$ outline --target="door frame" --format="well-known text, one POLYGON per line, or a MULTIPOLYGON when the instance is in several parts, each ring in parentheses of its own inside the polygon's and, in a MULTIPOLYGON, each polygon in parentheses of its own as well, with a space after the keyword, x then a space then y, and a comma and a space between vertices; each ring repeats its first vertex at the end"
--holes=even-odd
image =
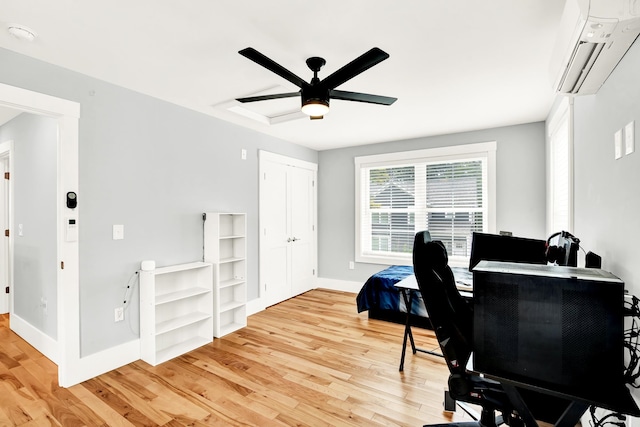
MULTIPOLYGON (((305 169, 313 171, 316 175, 314 180, 317 185, 317 175, 318 165, 314 163, 259 149, 259 230, 263 229, 262 206, 263 203, 268 203, 263 193, 262 182, 263 184, 262 176, 264 172, 264 162, 273 162, 282 164, 286 166, 291 166, 305 169)), ((259 297, 257 302, 252 305, 252 313, 266 309, 266 302, 264 298, 264 291, 262 286, 265 268, 263 264, 265 250, 264 239, 262 239, 262 231, 260 231, 259 235, 259 297)), ((316 278, 317 276, 317 217, 317 186, 315 184, 313 192, 313 207, 314 205, 313 220, 315 225, 313 235, 313 248, 314 264, 316 267, 316 278)))
MULTIPOLYGON (((47 353, 42 352, 58 365, 58 381, 60 386, 68 387, 79 382, 81 360, 80 355, 79 258, 79 241, 65 241, 64 229, 67 219, 74 218, 79 227, 79 207, 72 210, 66 207, 66 192, 78 192, 79 175, 78 160, 78 152, 80 104, 75 102, 0 83, 0 106, 11 108, 24 112, 46 116, 56 120, 58 129, 57 159, 57 262, 59 267, 57 271, 57 342, 50 343, 54 348, 46 348, 47 353)), ((13 215, 10 215, 10 229, 14 230, 13 215)))
MULTIPOLYGON (((2 263, 6 262, 6 282, 0 282, 0 298, 5 299, 6 301, 7 312, 11 312, 13 305, 13 292, 8 293, 2 292, 2 286, 9 286, 12 290, 13 250, 11 236, 3 244, 6 252, 3 257, 2 263)), ((13 213, 12 208, 12 200, 13 188, 11 180, 5 180, 0 176, 1 181, 0 185, 4 186, 3 200, 0 200, 0 209, 4 210, 5 218, 5 222, 0 225, 0 230, 5 229, 11 230, 11 218, 13 213)), ((6 159, 8 167, 5 171, 11 175, 12 169, 11 159, 13 148, 13 140, 8 140, 4 142, 0 141, 0 159, 6 159)))

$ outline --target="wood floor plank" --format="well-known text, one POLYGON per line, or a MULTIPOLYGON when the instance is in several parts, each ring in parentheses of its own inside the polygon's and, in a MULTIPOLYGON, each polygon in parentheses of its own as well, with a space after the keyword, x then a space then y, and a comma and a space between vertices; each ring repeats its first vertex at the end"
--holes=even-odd
MULTIPOLYGON (((404 326, 367 318, 367 313, 357 313, 354 293, 317 289, 278 304, 249 317, 246 327, 191 352, 154 367, 142 361, 132 363, 67 389, 57 386, 57 367, 10 330, 8 315, 0 316, 0 425, 33 426, 115 426, 119 427, 146 426, 184 427, 227 426, 285 427, 290 426, 386 426, 409 427, 431 423, 470 420, 464 413, 443 413, 442 403, 448 372, 443 359, 419 353, 414 356, 408 347, 403 373, 398 371, 404 326)), ((424 349, 438 346, 432 331, 414 328, 415 343, 424 349)))
POLYGON ((154 425, 154 423, 150 420, 141 412, 139 408, 131 406, 125 395, 110 387, 106 382, 106 376, 101 376, 84 382, 83 386, 111 408, 132 424, 138 426, 154 425))
POLYGON ((147 404, 153 402, 157 395, 148 392, 149 390, 145 387, 139 386, 131 387, 131 383, 123 376, 114 371, 103 376, 106 383, 121 395, 123 399, 127 401, 132 406, 137 408, 144 416, 155 424, 162 425, 170 422, 174 419, 163 411, 157 409, 155 404, 147 404))
POLYGON ((2 410, 11 423, 10 425, 22 425, 32 420, 33 416, 28 404, 36 400, 34 397, 29 394, 29 391, 23 388, 20 389, 16 389, 6 383, 2 383, 0 389, 0 395, 2 395, 2 410))
POLYGON ((114 409, 93 393, 85 386, 86 382, 70 388, 71 392, 88 408, 99 417, 94 420, 95 425, 105 425, 117 427, 135 427, 128 419, 124 417, 114 409))
POLYGON ((263 367, 258 374, 244 372, 240 373, 229 369, 225 366, 209 362, 198 361, 194 363, 205 370, 218 375, 224 376, 230 381, 232 381, 257 393, 268 395, 274 400, 290 408, 294 408, 299 401, 295 398, 290 396, 289 390, 285 389, 279 389, 273 386, 277 383, 276 379, 282 376, 279 374, 275 374, 269 379, 269 373, 272 372, 271 367, 263 367))

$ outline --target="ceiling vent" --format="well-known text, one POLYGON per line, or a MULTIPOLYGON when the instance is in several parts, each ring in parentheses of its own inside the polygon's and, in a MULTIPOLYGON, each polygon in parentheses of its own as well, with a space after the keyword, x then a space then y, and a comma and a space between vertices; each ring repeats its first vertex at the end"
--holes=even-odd
POLYGON ((552 56, 551 71, 555 89, 560 93, 571 94, 593 94, 597 92, 640 33, 640 0, 567 0, 565 7, 555 48, 552 56))

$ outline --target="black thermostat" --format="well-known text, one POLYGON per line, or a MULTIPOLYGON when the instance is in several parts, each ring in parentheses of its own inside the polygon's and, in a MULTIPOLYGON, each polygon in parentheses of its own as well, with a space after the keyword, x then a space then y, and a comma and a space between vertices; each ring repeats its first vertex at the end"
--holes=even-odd
POLYGON ((67 208, 73 209, 76 208, 77 204, 77 196, 75 192, 68 192, 66 202, 67 208))

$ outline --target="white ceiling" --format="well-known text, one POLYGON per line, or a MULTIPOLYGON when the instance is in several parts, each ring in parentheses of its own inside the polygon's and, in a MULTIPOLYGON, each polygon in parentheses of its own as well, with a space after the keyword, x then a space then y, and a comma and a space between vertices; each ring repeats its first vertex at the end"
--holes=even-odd
MULTIPOLYGON (((42 60, 317 150, 479 129, 544 120, 554 98, 548 66, 564 4, 564 0, 266 0, 260 1, 238 0, 108 0, 1 0, 0 5, 0 46, 42 60), (236 53, 249 45, 308 81, 313 75, 304 62, 310 56, 322 56, 328 62, 319 75, 321 79, 376 45, 391 57, 338 88, 399 98, 392 107, 333 100, 330 113, 322 120, 297 119, 269 125, 227 110, 233 99, 269 89, 296 91, 296 86, 236 53), (39 33, 32 44, 15 38, 5 30, 8 23, 20 23, 39 33)), ((293 98, 243 105, 264 118, 299 109, 299 99, 293 98)))

